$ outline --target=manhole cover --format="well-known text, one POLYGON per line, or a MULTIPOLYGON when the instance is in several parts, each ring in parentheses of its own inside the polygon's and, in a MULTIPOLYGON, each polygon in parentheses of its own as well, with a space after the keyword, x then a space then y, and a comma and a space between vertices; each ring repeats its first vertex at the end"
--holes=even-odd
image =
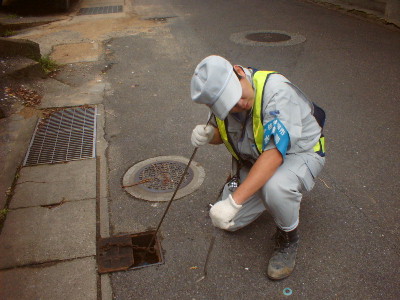
POLYGON ((280 33, 268 32, 260 32, 256 33, 252 33, 245 35, 248 40, 259 42, 267 42, 265 43, 272 42, 281 42, 290 40, 292 38, 288 35, 280 33))
MULTIPOLYGON (((141 187, 149 191, 154 192, 174 192, 186 168, 186 164, 176 161, 160 161, 144 167, 136 173, 135 178, 135 182, 142 182, 141 187)), ((187 186, 193 179, 193 170, 189 168, 187 173, 186 173, 182 182, 180 188, 187 186)))
MULTIPOLYGON (((153 201, 169 201, 171 198, 182 177, 189 160, 185 158, 177 156, 162 156, 143 161, 131 167, 125 174, 123 178, 123 186, 127 192, 133 196, 144 200, 153 201)), ((179 189, 174 199, 181 198, 193 192, 200 187, 204 179, 205 175, 204 169, 196 162, 192 161, 190 166, 184 177, 179 189)))
POLYGON ((233 42, 249 46, 289 46, 298 44, 303 42, 307 39, 305 37, 299 34, 293 33, 289 33, 284 31, 272 30, 261 30, 259 31, 248 31, 236 33, 232 34, 230 38, 233 42))
POLYGON ((55 110, 54 112, 49 113, 39 120, 24 162, 25 166, 63 162, 95 157, 96 115, 96 107, 85 106, 79 107, 55 110))

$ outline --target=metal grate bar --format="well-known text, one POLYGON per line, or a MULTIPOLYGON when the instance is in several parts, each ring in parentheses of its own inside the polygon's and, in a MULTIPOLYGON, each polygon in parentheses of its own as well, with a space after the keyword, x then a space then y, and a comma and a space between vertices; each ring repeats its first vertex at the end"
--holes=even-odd
POLYGON ((118 13, 123 11, 123 6, 121 5, 117 6, 111 6, 97 7, 93 7, 81 8, 79 12, 80 15, 90 15, 101 14, 118 13))
POLYGON ((57 111, 39 121, 27 153, 24 163, 24 166, 61 162, 95 157, 96 113, 96 107, 80 107, 78 108, 70 108, 57 111))

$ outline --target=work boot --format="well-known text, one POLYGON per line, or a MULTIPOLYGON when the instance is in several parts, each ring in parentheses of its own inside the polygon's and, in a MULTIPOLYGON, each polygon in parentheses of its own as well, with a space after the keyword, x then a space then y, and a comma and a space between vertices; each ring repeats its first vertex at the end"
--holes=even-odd
POLYGON ((267 274, 269 278, 275 280, 279 280, 287 277, 291 274, 293 270, 295 265, 295 261, 298 247, 299 238, 298 234, 297 229, 289 232, 285 232, 278 227, 273 239, 275 239, 275 247, 274 252, 272 256, 269 261, 268 267, 267 274))

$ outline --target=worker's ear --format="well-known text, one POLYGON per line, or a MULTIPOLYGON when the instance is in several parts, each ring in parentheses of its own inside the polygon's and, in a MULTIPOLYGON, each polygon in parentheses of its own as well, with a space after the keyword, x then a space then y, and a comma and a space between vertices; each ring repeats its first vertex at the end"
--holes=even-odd
POLYGON ((245 77, 246 74, 245 73, 242 67, 238 65, 234 65, 233 67, 237 73, 238 74, 243 77, 245 77))

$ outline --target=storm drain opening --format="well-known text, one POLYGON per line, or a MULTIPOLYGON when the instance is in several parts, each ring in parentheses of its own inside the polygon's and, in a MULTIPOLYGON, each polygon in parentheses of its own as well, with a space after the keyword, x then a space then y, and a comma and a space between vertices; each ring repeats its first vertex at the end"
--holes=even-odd
POLYGON ((97 245, 98 248, 97 255, 98 270, 99 274, 141 268, 164 263, 161 244, 157 236, 153 239, 155 231, 149 231, 140 233, 127 235, 115 236, 107 238, 99 238, 97 245))
POLYGON ((284 31, 274 30, 259 30, 257 31, 250 31, 240 32, 232 34, 230 38, 233 42, 249 46, 262 46, 266 47, 271 46, 290 46, 302 43, 306 41, 305 37, 299 34, 295 33, 289 33, 284 31))
POLYGON ((123 11, 123 6, 121 5, 117 5, 119 6, 113 6, 95 7, 91 7, 81 8, 79 11, 79 15, 89 15, 102 14, 119 13, 123 11))
POLYGON ((204 169, 197 163, 193 161, 185 175, 184 173, 189 160, 183 157, 175 156, 161 156, 140 162, 129 169, 125 174, 123 178, 123 188, 131 195, 137 198, 150 201, 169 201, 178 185, 181 178, 183 176, 183 180, 175 197, 175 199, 181 198, 193 192, 200 187, 204 179, 205 175, 204 169))
POLYGON ((83 106, 81 107, 55 109, 49 112, 45 112, 44 115, 38 122, 24 161, 24 166, 30 166, 42 164, 49 164, 91 158, 95 157, 96 119, 97 107, 83 106))

